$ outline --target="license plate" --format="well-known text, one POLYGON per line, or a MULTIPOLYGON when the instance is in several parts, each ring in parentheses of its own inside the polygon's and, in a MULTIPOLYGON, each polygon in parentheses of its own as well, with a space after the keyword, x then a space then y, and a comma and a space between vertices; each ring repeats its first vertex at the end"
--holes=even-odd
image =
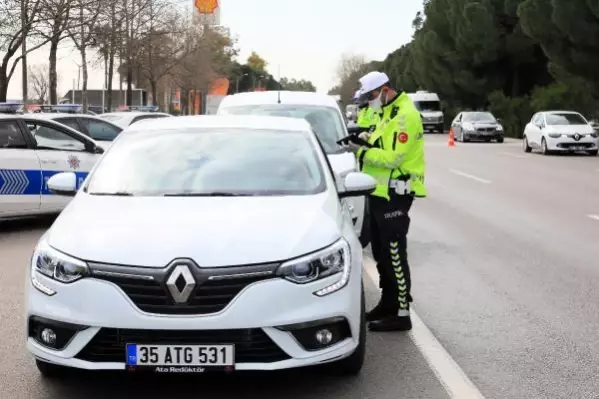
POLYGON ((183 366, 220 367, 234 366, 234 345, 157 345, 127 344, 126 348, 127 366, 140 367, 168 366, 179 367, 183 366))
POLYGON ((586 148, 582 146, 572 146, 571 148, 576 151, 584 150, 586 148))

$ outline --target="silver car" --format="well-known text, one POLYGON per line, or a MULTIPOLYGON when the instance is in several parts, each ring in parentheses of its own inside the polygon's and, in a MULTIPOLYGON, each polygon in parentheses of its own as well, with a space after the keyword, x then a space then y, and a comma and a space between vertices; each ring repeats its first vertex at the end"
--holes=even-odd
POLYGON ((454 119, 451 126, 455 137, 457 141, 466 142, 474 140, 480 140, 489 142, 495 140, 500 143, 504 142, 504 130, 499 119, 495 118, 491 112, 485 111, 462 111, 454 119))

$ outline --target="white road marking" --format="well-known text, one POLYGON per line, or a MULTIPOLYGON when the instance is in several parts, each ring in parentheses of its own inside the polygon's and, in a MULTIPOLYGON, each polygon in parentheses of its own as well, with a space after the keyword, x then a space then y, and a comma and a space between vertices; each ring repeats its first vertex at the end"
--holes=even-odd
POLYGON ((478 177, 458 170, 452 169, 450 171, 455 174, 460 176, 474 180, 484 184, 489 184, 492 182, 491 181, 484 179, 478 177))
POLYGON ((506 152, 500 152, 499 154, 516 158, 526 158, 530 157, 529 155, 517 154, 506 152))
POLYGON ((599 215, 590 214, 586 216, 590 217, 589 218, 599 221, 599 215))
MULTIPOLYGON (((484 397, 440 343, 412 308, 410 312, 413 326, 409 334, 413 342, 423 355, 429 366, 452 399, 484 399, 484 397)), ((365 254, 364 259, 364 266, 366 273, 373 282, 378 286, 378 276, 374 260, 365 254)))

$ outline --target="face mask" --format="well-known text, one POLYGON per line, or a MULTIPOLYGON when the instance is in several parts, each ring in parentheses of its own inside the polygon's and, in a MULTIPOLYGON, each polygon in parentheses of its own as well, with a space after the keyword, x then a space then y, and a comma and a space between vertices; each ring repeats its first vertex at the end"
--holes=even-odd
POLYGON ((379 111, 382 107, 382 97, 383 91, 381 91, 375 100, 369 101, 369 107, 373 109, 375 112, 379 111))

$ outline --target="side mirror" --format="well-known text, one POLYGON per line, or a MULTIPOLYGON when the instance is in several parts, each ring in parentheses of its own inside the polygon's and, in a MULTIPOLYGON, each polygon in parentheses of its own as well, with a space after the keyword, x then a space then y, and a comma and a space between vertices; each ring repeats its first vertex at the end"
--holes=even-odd
POLYGON ((95 146, 93 152, 95 154, 103 154, 105 151, 102 147, 98 146, 95 146))
POLYGON ((62 172, 54 175, 49 178, 47 182, 47 186, 50 191, 55 194, 65 196, 74 196, 77 192, 77 177, 75 173, 71 172, 62 172))
POLYGON ((500 118, 496 118, 497 123, 500 124, 502 123, 502 120, 500 118))
POLYGON ((371 194, 376 188, 377 181, 372 177, 366 174, 359 172, 351 172, 345 177, 344 184, 344 190, 339 192, 339 198, 354 197, 363 196, 371 194))

